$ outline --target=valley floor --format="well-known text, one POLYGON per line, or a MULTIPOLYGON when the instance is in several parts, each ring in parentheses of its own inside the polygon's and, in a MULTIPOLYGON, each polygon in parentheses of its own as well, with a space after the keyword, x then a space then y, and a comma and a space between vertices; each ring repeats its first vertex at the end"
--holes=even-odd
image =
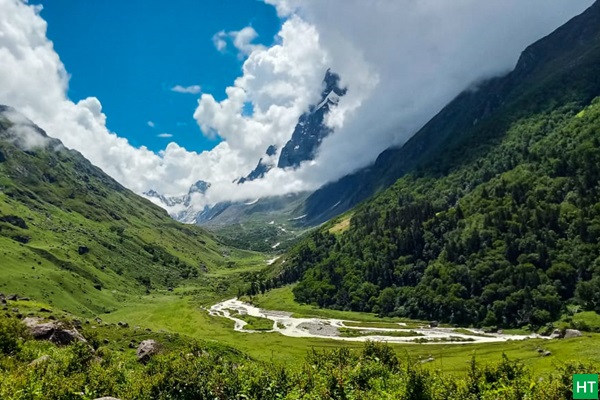
MULTIPOLYGON (((221 316, 212 316, 209 307, 219 301, 214 298, 199 303, 196 297, 176 291, 172 293, 155 294, 124 303, 122 308, 101 317, 106 321, 114 323, 125 320, 131 326, 147 327, 159 332, 179 333, 195 338, 212 340, 235 347, 256 359, 282 365, 299 365, 311 349, 321 350, 341 347, 354 348, 363 347, 361 342, 335 340, 331 338, 285 336, 278 332, 268 331, 249 333, 234 329, 236 322, 221 316)), ((534 373, 553 372, 558 364, 573 361, 600 363, 600 334, 585 332, 583 337, 555 340, 535 338, 497 342, 447 343, 425 344, 388 342, 400 359, 422 360, 427 367, 447 373, 462 373, 466 371, 473 356, 481 363, 495 363, 501 361, 503 354, 512 360, 517 360, 531 368, 534 373), (544 356, 540 351, 550 352, 551 356, 544 356)), ((273 290, 264 295, 256 296, 251 300, 260 308, 283 310, 291 313, 291 317, 311 319, 315 318, 359 321, 358 325, 372 328, 380 326, 387 328, 392 324, 402 323, 411 328, 424 325, 423 321, 382 318, 369 314, 320 309, 294 303, 290 287, 273 290)), ((505 334, 522 336, 527 332, 509 329, 505 334)))

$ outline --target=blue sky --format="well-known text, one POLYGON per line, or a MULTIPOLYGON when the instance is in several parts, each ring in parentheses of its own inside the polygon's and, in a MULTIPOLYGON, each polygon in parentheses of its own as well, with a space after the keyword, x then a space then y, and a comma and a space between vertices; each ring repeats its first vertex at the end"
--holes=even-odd
POLYGON ((371 163, 384 148, 402 144, 458 93, 481 79, 504 73, 513 68, 522 50, 588 7, 594 0, 551 2, 544 0, 463 0, 455 2, 400 0, 372 2, 361 0, 173 0, 168 2, 153 0, 0 0, 0 104, 11 105, 70 148, 76 150, 125 186, 139 194, 152 189, 168 195, 185 194, 198 179, 212 183, 210 189, 193 204, 201 209, 205 205, 311 190, 371 163), (271 144, 281 149, 290 138, 300 115, 319 99, 323 76, 327 67, 339 74, 348 92, 326 121, 335 132, 324 140, 315 159, 297 169, 273 169, 262 179, 238 186, 234 181, 252 170, 271 144), (174 93, 172 87, 202 85, 202 94, 174 93), (215 48, 214 34, 229 41, 224 54, 215 48), (197 125, 223 139, 205 139, 197 125), (72 78, 66 93, 65 69, 72 78), (166 139, 156 136, 164 132, 174 136, 166 139))
POLYGON ((47 37, 54 42, 55 48, 71 77, 68 94, 74 102, 89 96, 95 96, 101 101, 109 129, 126 138, 136 147, 143 145, 154 151, 162 150, 169 141, 174 141, 189 150, 199 151, 213 148, 220 140, 204 138, 193 117, 199 94, 183 94, 170 91, 176 85, 186 86, 200 85, 203 91, 213 94, 218 101, 225 97, 224 89, 240 75, 243 62, 234 50, 221 54, 214 46, 212 38, 219 30, 236 31, 250 25, 260 34, 254 42, 270 46, 282 24, 274 8, 257 0, 172 0, 168 2, 156 0, 101 0, 50 0, 29 2, 44 5, 41 15, 48 23, 47 37), (173 138, 159 138, 157 134, 170 133, 173 138), (154 127, 148 126, 148 121, 154 122, 154 127))

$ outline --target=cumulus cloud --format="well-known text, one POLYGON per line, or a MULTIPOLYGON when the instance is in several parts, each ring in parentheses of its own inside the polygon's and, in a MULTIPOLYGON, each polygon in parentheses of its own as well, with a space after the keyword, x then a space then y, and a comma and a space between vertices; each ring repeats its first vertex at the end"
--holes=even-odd
POLYGON ((106 117, 102 111, 102 106, 97 98, 91 97, 75 103, 67 99, 68 75, 52 43, 46 36, 46 23, 39 15, 40 7, 29 5, 19 0, 0 0, 0 103, 12 106, 47 131, 49 135, 58 138, 69 148, 76 149, 92 162, 124 185, 138 193, 154 188, 166 194, 179 194, 187 191, 190 185, 200 178, 207 180, 229 178, 235 173, 222 166, 214 166, 215 162, 223 164, 231 152, 227 144, 223 144, 213 151, 200 153, 190 152, 171 142, 159 155, 143 147, 135 148, 127 140, 106 129, 106 117))
MULTIPOLYGON (((241 74, 226 90, 226 98, 218 102, 210 92, 201 94, 194 117, 205 135, 217 135, 223 139, 213 150, 200 153, 188 151, 173 141, 157 154, 144 147, 137 148, 106 128, 106 116, 98 99, 91 97, 75 103, 67 98, 68 75, 46 34, 46 23, 39 15, 39 8, 17 0, 0 0, 0 103, 12 105, 70 148, 74 148, 124 185, 139 193, 152 189, 168 195, 185 194, 192 183, 200 179, 211 182, 210 190, 196 199, 199 205, 225 200, 241 200, 312 189, 373 161, 380 151, 392 144, 401 144, 460 91, 475 81, 507 71, 514 66, 520 51, 590 5, 592 0, 562 2, 502 0, 460 0, 453 2, 398 0, 365 2, 361 0, 263 0, 276 7, 284 22, 273 46, 267 48, 254 43, 258 33, 251 27, 231 32, 220 31, 213 38, 216 48, 224 53, 231 44, 244 60, 241 74), (324 140, 318 157, 294 171, 270 170, 264 179, 239 185, 232 182, 251 171, 268 146, 273 144, 281 148, 289 139, 299 116, 318 100, 325 71, 328 67, 339 73, 349 92, 326 120, 337 131, 324 140)), ((185 93, 200 93, 200 86, 175 86, 185 93)))
POLYGON ((162 138, 172 138, 173 136, 172 134, 168 133, 161 133, 157 135, 157 137, 162 138))
POLYGON ((147 124, 149 127, 153 128, 155 127, 155 123, 152 121, 148 121, 147 124))
POLYGON ((177 85, 173 87, 172 86, 171 91, 179 93, 188 94, 197 94, 201 92, 201 86, 197 85, 185 86, 177 85))
POLYGON ((239 157, 238 162, 246 168, 239 176, 245 175, 253 168, 268 146, 273 144, 280 148, 289 139, 299 116, 313 103, 317 102, 321 87, 321 83, 328 63, 326 55, 319 45, 319 37, 315 28, 298 18, 292 18, 284 23, 279 35, 280 43, 270 48, 255 49, 244 63, 242 76, 226 89, 227 98, 219 103, 211 94, 204 93, 201 97, 194 116, 204 133, 217 133, 239 157), (252 105, 253 111, 251 116, 244 115, 244 106, 248 103, 252 105))

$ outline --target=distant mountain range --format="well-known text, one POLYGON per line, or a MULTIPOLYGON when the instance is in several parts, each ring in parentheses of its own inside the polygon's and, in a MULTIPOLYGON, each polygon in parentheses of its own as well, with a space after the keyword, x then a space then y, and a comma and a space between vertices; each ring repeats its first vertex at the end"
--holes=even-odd
MULTIPOLYGON (((319 102, 310 106, 308 111, 301 115, 290 139, 280 152, 274 144, 268 147, 263 158, 259 160, 256 168, 246 176, 238 179, 237 183, 241 185, 249 181, 263 178, 266 173, 274 168, 298 168, 302 162, 313 160, 324 138, 332 134, 333 130, 325 124, 325 118, 332 109, 337 106, 340 100, 346 93, 346 89, 339 86, 340 76, 327 69, 323 82, 323 88, 319 102)), ((169 209, 171 216, 180 222, 214 226, 221 226, 234 224, 246 221, 248 217, 256 213, 280 214, 284 215, 283 219, 299 221, 304 218, 297 218, 303 215, 290 208, 290 196, 273 197, 257 201, 231 202, 223 202, 210 207, 198 207, 192 200, 194 193, 203 193, 210 187, 210 183, 200 181, 191 187, 189 193, 178 196, 166 196, 154 190, 146 191, 144 195, 169 209)), ((307 194, 292 195, 294 199, 305 198, 307 194)), ((296 200, 292 204, 298 205, 296 200)))

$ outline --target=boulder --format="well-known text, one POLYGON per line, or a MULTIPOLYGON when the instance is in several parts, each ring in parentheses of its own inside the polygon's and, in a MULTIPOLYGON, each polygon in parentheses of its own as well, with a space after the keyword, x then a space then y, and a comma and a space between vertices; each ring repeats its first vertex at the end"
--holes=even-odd
POLYGON ((546 357, 551 355, 552 353, 549 351, 544 351, 543 356, 546 357))
POLYGON ((582 334, 579 330, 571 329, 567 329, 565 330, 564 339, 567 339, 577 337, 581 337, 582 335, 582 334))
POLYGON ((139 361, 145 363, 149 361, 152 355, 158 353, 159 349, 158 342, 152 339, 148 339, 141 342, 137 349, 136 353, 139 361))
POLYGON ((87 246, 79 246, 78 249, 78 253, 79 255, 83 255, 89 253, 90 250, 89 249, 87 246))
POLYGON ((7 300, 14 301, 18 299, 18 295, 16 294, 11 294, 6 297, 7 300))
POLYGON ((120 399, 112 397, 103 397, 94 399, 95 400, 120 400, 120 399))
POLYGON ((69 329, 59 322, 43 322, 37 318, 28 317, 23 320, 23 322, 29 329, 30 333, 35 340, 48 340, 59 345, 67 345, 74 341, 87 342, 85 338, 75 329, 69 329))
POLYGON ((558 339, 562 337, 562 333, 559 329, 555 329, 549 337, 549 338, 554 339, 558 339))

